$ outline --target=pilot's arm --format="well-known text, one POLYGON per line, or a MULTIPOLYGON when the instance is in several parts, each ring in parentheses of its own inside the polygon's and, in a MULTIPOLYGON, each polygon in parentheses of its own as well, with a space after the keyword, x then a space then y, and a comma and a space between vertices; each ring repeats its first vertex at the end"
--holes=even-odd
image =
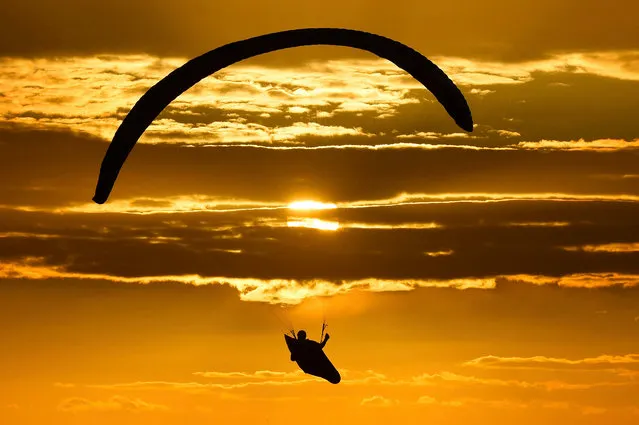
POLYGON ((324 339, 325 340, 320 343, 320 347, 323 349, 330 337, 330 335, 328 334, 326 334, 324 339))

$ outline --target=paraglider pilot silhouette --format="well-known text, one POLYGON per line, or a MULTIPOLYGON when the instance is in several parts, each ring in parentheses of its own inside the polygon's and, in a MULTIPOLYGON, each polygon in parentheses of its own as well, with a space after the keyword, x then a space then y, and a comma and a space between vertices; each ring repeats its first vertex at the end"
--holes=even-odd
MULTIPOLYGON (((385 37, 361 31, 335 28, 306 28, 272 33, 235 42, 219 47, 189 61, 172 72, 152 87, 142 96, 125 117, 115 134, 102 162, 93 201, 101 205, 107 201, 120 171, 133 147, 146 129, 171 102, 202 79, 230 65, 249 58, 270 52, 295 47, 317 45, 329 45, 349 47, 364 50, 390 61, 408 73, 432 93, 459 127, 469 132, 473 131, 474 124, 469 107, 462 93, 443 71, 420 53, 405 45, 385 37)), ((320 377, 334 384, 338 384, 342 378, 323 352, 328 336, 321 342, 308 340, 303 330, 296 335, 285 335, 287 345, 291 353, 291 360, 296 362, 305 373, 320 377)))
MULTIPOLYGON (((293 330, 292 333, 293 337, 285 335, 286 343, 291 354, 290 360, 296 362, 302 371, 308 374, 321 378, 333 384, 338 384, 341 380, 341 376, 323 351, 323 349, 330 337, 327 332, 323 340, 319 342, 308 339, 305 330, 300 330, 297 334, 297 339, 293 330)), ((322 329, 322 335, 327 325, 325 322, 322 329)))
MULTIPOLYGON (((324 340, 320 343, 318 343, 312 340, 306 339, 307 337, 306 333, 304 330, 300 330, 297 334, 298 345, 305 344, 309 344, 313 345, 318 344, 319 347, 323 349, 327 342, 330 337, 329 333, 325 335, 324 340)), ((291 361, 295 361, 296 360, 294 354, 291 354, 291 361)))

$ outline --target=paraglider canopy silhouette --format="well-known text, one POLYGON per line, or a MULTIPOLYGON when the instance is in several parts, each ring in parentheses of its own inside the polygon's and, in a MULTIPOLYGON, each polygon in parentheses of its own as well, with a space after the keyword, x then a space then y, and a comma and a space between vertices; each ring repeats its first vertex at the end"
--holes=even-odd
POLYGON ((103 160, 93 200, 100 205, 106 202, 112 190, 118 175, 127 157, 137 141, 152 122, 174 99, 206 77, 237 62, 266 53, 293 47, 317 45, 329 45, 349 47, 365 50, 390 61, 405 71, 426 87, 442 105, 458 126, 471 133, 473 129, 473 122, 470 110, 462 93, 443 71, 420 53, 403 44, 388 38, 362 31, 336 28, 308 28, 276 32, 235 42, 219 47, 189 61, 172 72, 152 87, 143 95, 126 116, 116 132, 103 160))

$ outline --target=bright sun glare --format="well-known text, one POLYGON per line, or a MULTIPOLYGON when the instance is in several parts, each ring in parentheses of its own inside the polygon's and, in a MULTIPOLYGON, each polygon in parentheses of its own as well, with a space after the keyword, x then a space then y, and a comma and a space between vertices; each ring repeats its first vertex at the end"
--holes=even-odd
POLYGON ((333 209, 337 208, 336 204, 330 203, 325 203, 316 201, 308 200, 304 200, 302 201, 296 201, 289 204, 288 208, 295 210, 318 210, 333 209))

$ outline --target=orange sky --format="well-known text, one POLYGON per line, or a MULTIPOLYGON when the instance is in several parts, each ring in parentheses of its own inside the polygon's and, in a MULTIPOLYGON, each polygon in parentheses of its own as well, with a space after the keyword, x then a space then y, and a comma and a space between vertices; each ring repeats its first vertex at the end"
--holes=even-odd
POLYGON ((438 5, 420 1, 219 2, 136 0, 101 2, 8 1, 0 18, 0 341, 0 423, 10 425, 231 423, 240 424, 322 424, 635 424, 639 422, 639 143, 639 34, 635 31, 639 2, 551 1, 449 1, 438 5), (124 166, 108 202, 100 206, 91 201, 103 155, 122 118, 146 90, 185 61, 222 44, 270 32, 301 27, 341 27, 368 31, 396 39, 420 51, 444 70, 466 95, 476 126, 472 134, 461 131, 426 89, 388 61, 348 48, 304 47, 273 53, 236 64, 205 79, 172 103, 145 133, 124 166), (324 349, 343 376, 335 386, 304 374, 290 361, 282 335, 292 325, 318 340, 324 316, 332 338, 324 349))

